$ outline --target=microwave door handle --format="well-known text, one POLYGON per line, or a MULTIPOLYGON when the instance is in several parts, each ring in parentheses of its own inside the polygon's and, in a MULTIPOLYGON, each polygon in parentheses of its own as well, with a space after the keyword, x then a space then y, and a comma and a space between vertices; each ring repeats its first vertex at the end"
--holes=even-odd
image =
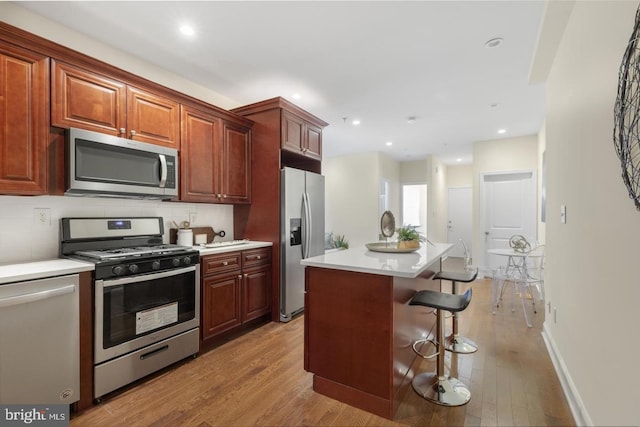
POLYGON ((166 158, 165 154, 160 154, 159 156, 161 168, 161 175, 159 185, 161 188, 165 188, 168 172, 166 158))

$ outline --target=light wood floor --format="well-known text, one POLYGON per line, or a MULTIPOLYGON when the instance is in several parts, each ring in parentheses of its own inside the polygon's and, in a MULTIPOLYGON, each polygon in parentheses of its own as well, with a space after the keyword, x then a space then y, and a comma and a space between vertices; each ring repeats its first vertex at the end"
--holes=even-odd
MULTIPOLYGON (((335 426, 463 426, 513 426, 575 425, 570 411, 541 336, 543 309, 533 316, 533 328, 526 328, 521 307, 516 300, 515 311, 511 312, 509 303, 494 316, 490 311, 491 281, 485 279, 474 283, 473 301, 461 320, 462 332, 479 343, 479 351, 471 355, 448 355, 447 362, 453 374, 469 386, 472 397, 467 405, 455 408, 440 407, 427 402, 409 389, 393 421, 384 419, 315 393, 312 389, 312 375, 303 370, 303 318, 299 317, 287 324, 270 323, 192 360, 182 362, 105 400, 100 404, 72 418, 71 426, 335 426)), ((417 371, 433 370, 434 362, 422 361, 417 371)))

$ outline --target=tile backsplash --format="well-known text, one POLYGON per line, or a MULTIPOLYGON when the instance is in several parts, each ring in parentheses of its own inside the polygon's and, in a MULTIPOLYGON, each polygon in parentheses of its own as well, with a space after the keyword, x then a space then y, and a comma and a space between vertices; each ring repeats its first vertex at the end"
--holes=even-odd
POLYGON ((60 218, 67 217, 163 216, 165 229, 164 242, 169 243, 169 228, 173 227, 172 220, 178 223, 196 217, 192 226, 211 226, 216 231, 223 230, 227 233, 224 239, 216 238, 218 240, 233 240, 233 206, 192 203, 168 202, 149 200, 138 200, 84 197, 56 196, 0 196, 0 265, 23 262, 58 258, 60 218))

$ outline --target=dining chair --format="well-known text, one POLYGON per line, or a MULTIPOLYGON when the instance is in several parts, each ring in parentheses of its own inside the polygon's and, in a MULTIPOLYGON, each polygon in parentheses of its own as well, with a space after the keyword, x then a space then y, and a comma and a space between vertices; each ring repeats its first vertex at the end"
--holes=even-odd
POLYGON ((460 238, 459 241, 461 244, 463 248, 464 254, 464 267, 465 271, 469 271, 473 269, 472 264, 472 258, 470 249, 462 238, 460 238))
POLYGON ((537 290, 540 296, 540 301, 544 301, 544 245, 539 245, 525 254, 522 261, 522 269, 517 271, 515 270, 508 271, 503 267, 499 267, 493 271, 492 294, 493 304, 491 313, 496 314, 501 304, 505 289, 510 284, 514 286, 511 295, 511 312, 515 311, 514 304, 515 298, 518 294, 521 300, 525 321, 528 327, 533 327, 527 311, 526 300, 530 298, 534 315, 537 311, 533 289, 537 290))

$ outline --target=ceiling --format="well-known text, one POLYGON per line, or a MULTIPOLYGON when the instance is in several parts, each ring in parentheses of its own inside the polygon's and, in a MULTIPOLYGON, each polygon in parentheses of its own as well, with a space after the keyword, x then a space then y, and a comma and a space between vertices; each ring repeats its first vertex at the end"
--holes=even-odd
POLYGON ((58 2, 20 2, 20 6, 197 83, 236 101, 238 106, 277 96, 286 98, 329 123, 322 138, 325 157, 375 151, 384 152, 401 161, 422 159, 431 153, 447 164, 471 163, 472 142, 535 134, 541 126, 544 114, 544 84, 530 84, 528 78, 544 7, 544 1, 509 1, 254 1, 178 1, 108 2, 86 1, 58 2), (180 34, 179 26, 189 23, 196 32, 191 38, 180 34), (497 48, 485 48, 485 42, 502 37, 503 43, 497 48))

